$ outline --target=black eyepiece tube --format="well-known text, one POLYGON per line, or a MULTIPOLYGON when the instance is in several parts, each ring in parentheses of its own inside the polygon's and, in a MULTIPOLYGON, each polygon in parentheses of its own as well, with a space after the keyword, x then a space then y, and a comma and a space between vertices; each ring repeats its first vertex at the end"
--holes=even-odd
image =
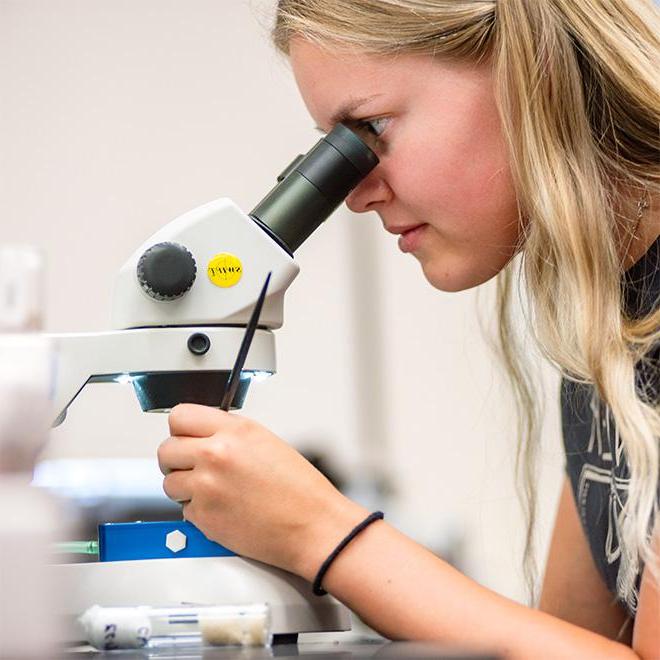
POLYGON ((278 183, 257 205, 250 214, 262 227, 290 253, 294 252, 343 201, 353 188, 380 162, 375 153, 351 130, 342 124, 338 124, 305 155, 298 156, 277 179, 278 183))

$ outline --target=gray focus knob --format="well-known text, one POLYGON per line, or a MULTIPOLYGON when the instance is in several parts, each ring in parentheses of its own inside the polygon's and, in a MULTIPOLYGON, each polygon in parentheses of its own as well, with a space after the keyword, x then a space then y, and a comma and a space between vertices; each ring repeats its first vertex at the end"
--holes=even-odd
POLYGON ((155 245, 146 250, 139 259, 137 267, 137 275, 138 281, 143 290, 152 298, 159 301, 170 301, 182 297, 192 286, 196 277, 196 263, 191 253, 182 245, 172 242, 164 242, 155 245))

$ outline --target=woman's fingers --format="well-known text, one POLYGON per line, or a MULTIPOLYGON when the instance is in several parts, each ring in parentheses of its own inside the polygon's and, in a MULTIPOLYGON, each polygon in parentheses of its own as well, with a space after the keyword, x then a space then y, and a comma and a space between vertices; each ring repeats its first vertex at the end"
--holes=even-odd
POLYGON ((227 412, 206 406, 194 404, 179 404, 173 408, 169 416, 170 435, 175 436, 209 437, 232 422, 232 416, 227 412))
POLYGON ((195 466, 199 443, 208 440, 192 437, 180 437, 171 437, 162 442, 157 451, 158 462, 160 470, 163 475, 167 475, 174 470, 192 470, 195 466))
POLYGON ((166 475, 163 481, 163 489, 166 495, 171 499, 177 502, 189 503, 192 498, 192 488, 193 470, 176 470, 166 475))

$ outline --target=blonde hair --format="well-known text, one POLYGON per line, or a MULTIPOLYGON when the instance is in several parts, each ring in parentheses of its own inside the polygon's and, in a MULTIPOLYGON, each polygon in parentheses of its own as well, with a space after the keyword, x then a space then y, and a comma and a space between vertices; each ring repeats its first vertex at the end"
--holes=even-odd
POLYGON ((280 0, 273 35, 276 46, 286 54, 293 36, 325 46, 351 49, 376 55, 410 53, 491 62, 500 117, 509 152, 511 171, 518 199, 523 248, 519 274, 514 260, 498 276, 499 335, 504 360, 520 405, 521 463, 526 466, 526 492, 533 511, 534 488, 530 477, 537 437, 536 397, 512 330, 511 316, 514 284, 522 281, 529 312, 529 325, 544 355, 569 378, 592 385, 596 396, 611 412, 624 448, 630 472, 629 493, 618 520, 622 553, 617 582, 618 595, 633 611, 637 605, 636 578, 642 560, 658 574, 658 558, 651 548, 651 524, 658 516, 660 409, 636 390, 635 367, 660 339, 660 308, 640 319, 625 315, 621 284, 626 250, 638 220, 621 212, 621 192, 660 194, 660 16, 652 0, 463 0, 280 0))

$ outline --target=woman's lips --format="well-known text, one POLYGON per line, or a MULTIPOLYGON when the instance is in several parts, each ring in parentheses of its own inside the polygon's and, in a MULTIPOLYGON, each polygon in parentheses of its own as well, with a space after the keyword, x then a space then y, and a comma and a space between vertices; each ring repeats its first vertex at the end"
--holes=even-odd
POLYGON ((428 225, 426 224, 421 224, 401 234, 398 240, 398 246, 403 253, 414 252, 419 246, 425 230, 428 225))

